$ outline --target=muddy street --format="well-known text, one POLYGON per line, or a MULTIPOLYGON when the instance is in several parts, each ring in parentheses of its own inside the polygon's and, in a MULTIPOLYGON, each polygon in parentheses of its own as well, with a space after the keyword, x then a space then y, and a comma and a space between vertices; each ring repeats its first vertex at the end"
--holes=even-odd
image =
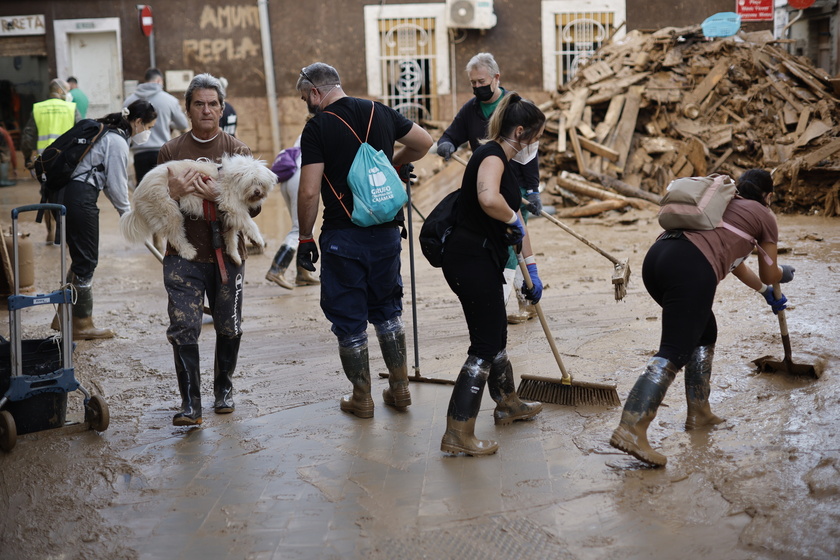
MULTIPOLYGON (((134 559, 515 558, 621 559, 706 557, 736 559, 840 558, 840 286, 840 220, 809 216, 779 216, 781 262, 796 266, 796 279, 784 289, 790 303, 787 319, 795 363, 814 364, 823 376, 817 380, 757 372, 751 361, 763 356, 783 357, 778 321, 762 299, 730 276, 719 285, 714 308, 720 330, 712 379, 711 408, 727 421, 714 429, 686 432, 684 384, 679 373, 648 433, 653 445, 669 457, 666 469, 652 469, 607 444, 622 409, 548 405, 533 421, 494 427, 492 399, 486 394, 476 427, 476 435, 498 440, 500 452, 486 458, 448 457, 439 451, 451 385, 412 383, 412 406, 403 414, 383 405, 380 394, 388 382, 374 375, 375 418, 365 421, 339 411, 337 400, 351 388, 341 370, 335 340, 320 309, 318 286, 285 290, 263 278, 289 224, 279 193, 273 193, 258 220, 269 248, 247 260, 242 345, 235 381, 236 413, 217 417, 208 408, 200 429, 176 428, 170 423, 179 403, 171 349, 165 338, 167 312, 160 265, 144 246, 129 245, 118 232, 116 211, 100 196, 102 238, 94 288, 96 324, 116 331, 116 339, 79 342, 74 355, 77 379, 110 405, 110 428, 100 434, 78 426, 21 436, 11 453, 0 453, 0 556, 5 559, 84 558, 134 559)), ((530 224, 545 290, 541 304, 566 367, 575 379, 616 384, 622 403, 659 342, 659 310, 641 285, 642 258, 660 229, 652 212, 636 210, 566 223, 611 254, 630 259, 631 281, 625 301, 614 302, 611 263, 543 218, 530 224)), ((429 266, 415 247, 419 372, 424 376, 455 380, 469 341, 460 307, 439 270, 429 266)), ((561 375, 539 322, 535 320, 509 327, 508 351, 516 374, 561 375)), ((57 289, 59 248, 44 243, 44 228, 27 213, 19 228, 32 236, 37 292, 57 289)), ((0 224, 8 232, 10 208, 38 201, 34 182, 0 189, 0 224)), ((49 337, 53 309, 43 305, 23 312, 24 338, 49 337)), ((201 339, 202 389, 205 400, 212 396, 213 326, 207 323, 201 339)), ((410 368, 414 365, 408 243, 403 244, 403 271, 410 368)), ((82 421, 81 394, 68 395, 68 421, 82 421)), ((377 344, 370 344, 371 372, 386 371, 377 344)))

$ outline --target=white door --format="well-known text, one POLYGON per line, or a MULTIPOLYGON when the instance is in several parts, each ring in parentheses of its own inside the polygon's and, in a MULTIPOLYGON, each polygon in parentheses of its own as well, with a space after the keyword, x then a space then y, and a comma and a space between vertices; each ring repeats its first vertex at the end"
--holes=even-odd
POLYGON ((60 78, 65 79, 71 75, 77 78, 80 89, 89 97, 88 118, 98 118, 110 113, 118 111, 122 105, 122 84, 117 43, 117 33, 113 31, 68 34, 69 52, 69 74, 60 78))

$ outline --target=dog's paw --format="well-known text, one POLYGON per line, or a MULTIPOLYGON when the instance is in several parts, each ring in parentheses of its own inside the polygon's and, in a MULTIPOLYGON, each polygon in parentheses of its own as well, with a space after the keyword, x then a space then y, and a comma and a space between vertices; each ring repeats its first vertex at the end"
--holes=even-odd
MULTIPOLYGON (((187 260, 192 260, 196 258, 197 252, 195 248, 191 244, 187 244, 180 247, 176 247, 178 252, 181 257, 187 260)), ((169 243, 172 243, 171 239, 169 243)))

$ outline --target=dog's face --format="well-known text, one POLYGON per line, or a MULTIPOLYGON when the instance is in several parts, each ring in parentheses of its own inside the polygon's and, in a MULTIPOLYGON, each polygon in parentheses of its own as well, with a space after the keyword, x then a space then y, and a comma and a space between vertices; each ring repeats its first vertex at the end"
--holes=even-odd
POLYGON ((277 176, 266 166, 264 161, 257 160, 249 156, 236 155, 222 158, 219 179, 231 185, 245 204, 252 208, 259 206, 277 182, 277 176))

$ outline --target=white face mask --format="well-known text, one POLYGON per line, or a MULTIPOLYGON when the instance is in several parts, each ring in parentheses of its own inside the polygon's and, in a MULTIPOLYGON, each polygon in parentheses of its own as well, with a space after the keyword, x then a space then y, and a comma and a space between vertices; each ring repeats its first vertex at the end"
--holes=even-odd
POLYGON ((538 153, 539 141, 537 141, 527 145, 515 155, 512 159, 517 162, 524 165, 530 162, 536 157, 538 153))
MULTIPOLYGON (((538 155, 539 140, 537 141, 526 145, 513 156, 512 160, 524 165, 533 160, 538 155)), ((512 143, 505 139, 506 142, 512 147, 514 147, 512 143)))
POLYGON ((151 129, 147 129, 140 132, 133 136, 132 140, 134 145, 141 145, 145 143, 149 140, 151 133, 151 129))
POLYGON ((69 93, 66 93, 64 97, 65 101, 69 102, 73 102, 73 98, 72 94, 68 92, 69 93))

